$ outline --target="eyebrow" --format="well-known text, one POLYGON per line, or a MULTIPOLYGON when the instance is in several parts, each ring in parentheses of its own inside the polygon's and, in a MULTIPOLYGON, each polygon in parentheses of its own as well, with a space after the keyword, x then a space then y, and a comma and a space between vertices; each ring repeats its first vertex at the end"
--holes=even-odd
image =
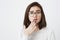
MULTIPOLYGON (((35 10, 38 11, 42 11, 40 10, 35 10)), ((29 11, 32 12, 34 11, 29 11)))
POLYGON ((40 10, 35 10, 38 11, 42 11, 40 10))

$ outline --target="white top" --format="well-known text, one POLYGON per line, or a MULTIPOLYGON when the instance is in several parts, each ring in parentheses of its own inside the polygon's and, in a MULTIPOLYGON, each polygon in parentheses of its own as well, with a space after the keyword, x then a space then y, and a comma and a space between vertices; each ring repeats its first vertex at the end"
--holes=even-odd
POLYGON ((24 35, 23 31, 23 27, 20 31, 20 40, 55 40, 55 37, 53 31, 47 27, 45 28, 44 28, 40 30, 37 32, 32 33, 30 36, 24 35))

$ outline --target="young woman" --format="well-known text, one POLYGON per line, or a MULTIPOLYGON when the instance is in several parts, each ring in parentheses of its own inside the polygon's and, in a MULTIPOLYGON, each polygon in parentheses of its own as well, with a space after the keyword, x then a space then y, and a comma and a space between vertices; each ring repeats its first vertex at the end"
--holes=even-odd
POLYGON ((20 33, 21 33, 20 37, 21 35, 20 39, 23 40, 55 40, 54 35, 52 31, 52 30, 47 27, 46 26, 46 21, 44 13, 41 5, 37 2, 34 2, 29 5, 28 6, 25 13, 24 22, 24 26, 21 31, 20 33))

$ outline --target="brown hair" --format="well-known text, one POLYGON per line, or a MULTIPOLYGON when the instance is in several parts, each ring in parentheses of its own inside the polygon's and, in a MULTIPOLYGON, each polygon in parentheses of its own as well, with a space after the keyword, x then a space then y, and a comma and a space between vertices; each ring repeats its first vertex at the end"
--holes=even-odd
POLYGON ((34 2, 29 5, 28 6, 26 9, 25 14, 24 21, 23 25, 24 24, 26 28, 30 25, 31 22, 30 21, 28 17, 29 15, 30 8, 34 6, 38 6, 41 10, 41 15, 42 13, 41 21, 37 24, 39 25, 39 29, 41 29, 45 27, 46 27, 46 22, 44 13, 41 5, 37 2, 34 2))

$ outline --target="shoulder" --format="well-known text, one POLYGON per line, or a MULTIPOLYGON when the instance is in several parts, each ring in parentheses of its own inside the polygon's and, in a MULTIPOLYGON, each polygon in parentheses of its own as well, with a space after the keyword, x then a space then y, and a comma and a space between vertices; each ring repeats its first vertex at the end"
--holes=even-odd
POLYGON ((20 32, 23 32, 25 26, 23 25, 22 25, 18 28, 20 32))
POLYGON ((52 28, 46 27, 40 30, 40 31, 49 35, 52 33, 54 33, 54 30, 52 28))
POLYGON ((47 31, 48 40, 56 40, 55 37, 55 33, 53 29, 48 27, 47 27, 46 31, 47 31))
POLYGON ((21 30, 25 29, 25 25, 23 25, 21 26, 20 27, 21 30))
POLYGON ((46 29, 43 29, 46 34, 49 40, 50 39, 55 39, 55 33, 53 29, 48 27, 44 28, 46 29))
POLYGON ((48 34, 54 33, 54 30, 52 28, 48 27, 47 26, 46 32, 47 30, 48 34))

